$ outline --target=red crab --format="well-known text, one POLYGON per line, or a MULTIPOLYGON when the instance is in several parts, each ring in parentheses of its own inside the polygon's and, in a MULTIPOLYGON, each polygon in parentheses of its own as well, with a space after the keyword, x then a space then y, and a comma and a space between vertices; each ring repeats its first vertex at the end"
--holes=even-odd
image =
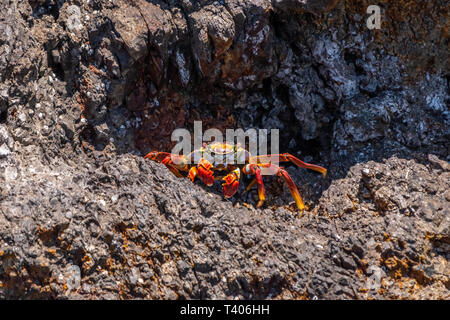
POLYGON ((165 152, 153 151, 147 154, 143 159, 148 159, 162 163, 174 174, 178 177, 184 177, 180 172, 186 172, 192 183, 196 177, 200 178, 207 186, 213 185, 214 179, 214 172, 216 172, 216 178, 223 178, 223 193, 225 198, 230 198, 235 194, 239 186, 240 172, 249 175, 256 176, 246 189, 246 191, 250 190, 256 182, 258 191, 259 200, 257 207, 261 206, 265 199, 265 191, 262 176, 262 168, 265 175, 277 175, 283 177, 300 211, 304 211, 304 204, 295 184, 285 169, 272 162, 277 157, 279 162, 286 162, 290 161, 300 167, 318 171, 325 177, 328 170, 320 166, 306 163, 288 153, 267 155, 253 156, 246 150, 238 145, 225 143, 216 143, 205 144, 201 149, 195 150, 186 156, 178 155, 165 152))

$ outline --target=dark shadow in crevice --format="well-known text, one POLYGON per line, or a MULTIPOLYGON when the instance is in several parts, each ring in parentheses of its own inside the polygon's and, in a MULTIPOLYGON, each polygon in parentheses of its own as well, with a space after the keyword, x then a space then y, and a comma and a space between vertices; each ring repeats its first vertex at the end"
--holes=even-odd
MULTIPOLYGON (((55 62, 55 59, 54 59, 50 49, 47 49, 47 58, 49 65, 49 66, 59 81, 64 81, 64 69, 61 63, 59 63, 55 62)), ((57 47, 56 50, 58 50, 57 47)))
POLYGON ((59 15, 59 11, 62 6, 65 2, 65 0, 45 0, 44 2, 37 0, 29 0, 30 5, 32 8, 34 17, 39 19, 43 17, 45 15, 52 15, 55 21, 58 19, 59 15))
POLYGON ((0 113, 0 124, 3 124, 7 122, 7 115, 8 117, 7 109, 5 110, 4 111, 0 113))

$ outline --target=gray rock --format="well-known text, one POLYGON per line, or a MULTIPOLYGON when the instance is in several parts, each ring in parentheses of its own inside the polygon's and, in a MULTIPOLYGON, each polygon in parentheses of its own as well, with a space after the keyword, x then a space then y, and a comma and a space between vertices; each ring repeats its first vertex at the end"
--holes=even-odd
POLYGON ((11 152, 7 145, 6 144, 2 144, 0 147, 0 158, 3 158, 8 156, 12 153, 11 152))

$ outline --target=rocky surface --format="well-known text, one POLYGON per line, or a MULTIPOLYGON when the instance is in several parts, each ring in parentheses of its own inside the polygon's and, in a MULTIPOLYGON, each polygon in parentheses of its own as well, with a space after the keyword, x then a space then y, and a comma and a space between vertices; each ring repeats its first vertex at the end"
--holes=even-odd
POLYGON ((449 143, 448 4, 444 1, 382 1, 382 29, 369 31, 366 26, 368 1, 304 0, 215 1, 163 0, 40 0, 0 1, 0 79, 0 298, 112 299, 116 298, 179 299, 449 299, 450 286, 449 143), (329 168, 327 179, 291 166, 287 168, 299 187, 308 208, 303 214, 296 213, 289 193, 278 178, 266 178, 268 199, 263 207, 255 210, 256 192, 240 193, 230 200, 223 199, 219 183, 211 189, 173 176, 164 166, 141 159, 142 155, 154 148, 170 151, 172 130, 181 127, 191 129, 195 120, 203 120, 203 128, 280 128, 280 149, 329 168))

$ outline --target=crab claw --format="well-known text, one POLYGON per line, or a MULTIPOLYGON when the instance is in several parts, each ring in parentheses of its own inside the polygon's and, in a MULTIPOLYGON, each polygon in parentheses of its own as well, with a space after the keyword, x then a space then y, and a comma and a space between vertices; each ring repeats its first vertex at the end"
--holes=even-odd
POLYGON ((214 183, 213 171, 211 169, 212 166, 210 162, 202 158, 198 166, 198 177, 208 186, 212 186, 214 183))
POLYGON ((240 173, 239 169, 236 169, 225 177, 222 179, 226 182, 222 184, 223 188, 223 193, 225 198, 231 198, 237 191, 239 187, 239 183, 240 173))
POLYGON ((194 182, 195 178, 198 174, 198 171, 196 167, 193 167, 189 170, 188 175, 189 179, 193 182, 194 182))

